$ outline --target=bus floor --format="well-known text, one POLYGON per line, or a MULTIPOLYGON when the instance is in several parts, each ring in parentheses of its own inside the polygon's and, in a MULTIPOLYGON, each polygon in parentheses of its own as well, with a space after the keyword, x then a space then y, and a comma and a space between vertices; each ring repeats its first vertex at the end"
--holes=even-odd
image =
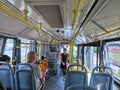
POLYGON ((57 74, 55 76, 54 74, 50 72, 50 75, 48 80, 46 81, 45 90, 64 90, 64 84, 65 80, 64 82, 63 77, 61 74, 61 72, 59 66, 61 65, 56 65, 58 66, 57 69, 57 74))

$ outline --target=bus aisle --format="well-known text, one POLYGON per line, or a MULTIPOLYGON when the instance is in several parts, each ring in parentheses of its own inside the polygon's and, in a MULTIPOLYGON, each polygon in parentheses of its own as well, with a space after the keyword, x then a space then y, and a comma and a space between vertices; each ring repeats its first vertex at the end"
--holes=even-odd
POLYGON ((45 90, 64 90, 64 83, 63 78, 60 71, 60 65, 58 63, 57 67, 58 65, 57 70, 57 74, 55 76, 53 72, 50 72, 50 74, 49 78, 46 82, 45 90))

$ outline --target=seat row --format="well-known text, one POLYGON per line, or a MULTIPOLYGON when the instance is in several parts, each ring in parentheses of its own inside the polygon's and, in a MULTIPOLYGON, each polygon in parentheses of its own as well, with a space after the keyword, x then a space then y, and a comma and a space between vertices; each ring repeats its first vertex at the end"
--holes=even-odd
POLYGON ((64 90, 113 90, 114 81, 113 77, 113 73, 111 68, 103 66, 95 67, 92 71, 92 72, 91 76, 90 81, 89 81, 88 76, 89 75, 86 68, 84 66, 80 65, 77 66, 81 67, 82 70, 80 71, 75 71, 70 69, 75 66, 77 65, 70 65, 67 72, 65 84, 64 90), (99 72, 100 69, 104 69, 104 72, 99 72), (91 82, 89 83, 87 82, 91 82))
MULTIPOLYGON (((33 70, 31 65, 27 64, 18 64, 16 67, 15 75, 13 75, 13 72, 11 67, 8 63, 2 62, 0 62, 0 83, 1 87, 0 87, 1 89, 0 90, 36 90, 35 78, 34 75, 33 70), (30 69, 18 69, 22 66, 24 66, 24 65, 28 67, 30 69), (2 65, 6 65, 8 67, 1 68, 2 65)), ((42 82, 41 85, 42 87, 42 82)))

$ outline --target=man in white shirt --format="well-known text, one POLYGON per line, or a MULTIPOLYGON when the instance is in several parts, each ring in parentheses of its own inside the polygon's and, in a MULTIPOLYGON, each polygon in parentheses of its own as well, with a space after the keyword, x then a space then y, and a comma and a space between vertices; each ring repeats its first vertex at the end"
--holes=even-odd
MULTIPOLYGON (((37 62, 36 61, 36 53, 34 51, 30 51, 27 56, 27 63, 31 65, 33 69, 34 74, 36 83, 36 90, 40 90, 42 86, 41 87, 42 83, 41 81, 42 79, 42 72, 40 68, 40 67, 33 63, 37 62)), ((31 69, 27 66, 23 66, 21 67, 19 68, 21 69, 31 69)))

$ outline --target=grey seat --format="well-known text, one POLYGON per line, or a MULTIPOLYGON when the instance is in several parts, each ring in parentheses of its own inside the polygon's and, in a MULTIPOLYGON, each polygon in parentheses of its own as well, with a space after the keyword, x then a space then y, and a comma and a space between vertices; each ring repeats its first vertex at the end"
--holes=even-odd
POLYGON ((100 67, 96 67, 93 69, 91 78, 90 82, 90 86, 94 87, 100 90, 113 90, 113 86, 114 82, 112 69, 108 67, 102 66, 100 67), (102 68, 105 69, 109 69, 110 72, 96 72, 95 74, 95 70, 100 69, 102 68))
POLYGON ((7 89, 8 90, 15 90, 15 84, 13 72, 11 67, 10 64, 9 64, 5 62, 0 62, 0 80, 7 89), (4 67, 1 65, 6 65, 4 67))
POLYGON ((36 86, 35 81, 33 70, 31 65, 27 64, 23 63, 25 64, 22 63, 20 65, 19 63, 16 67, 15 77, 16 83, 16 90, 36 90, 36 86), (24 66, 28 68, 27 69, 25 68, 24 67, 24 66))
POLYGON ((77 85, 72 85, 66 89, 69 90, 98 90, 94 88, 89 86, 82 86, 79 84, 75 84, 77 85))
POLYGON ((75 65, 70 65, 67 72, 66 77, 64 90, 66 90, 69 86, 77 84, 84 85, 88 85, 88 81, 87 70, 84 66, 80 65, 77 65, 83 68, 83 70, 86 70, 84 71, 69 71, 71 67, 77 66, 75 65))

